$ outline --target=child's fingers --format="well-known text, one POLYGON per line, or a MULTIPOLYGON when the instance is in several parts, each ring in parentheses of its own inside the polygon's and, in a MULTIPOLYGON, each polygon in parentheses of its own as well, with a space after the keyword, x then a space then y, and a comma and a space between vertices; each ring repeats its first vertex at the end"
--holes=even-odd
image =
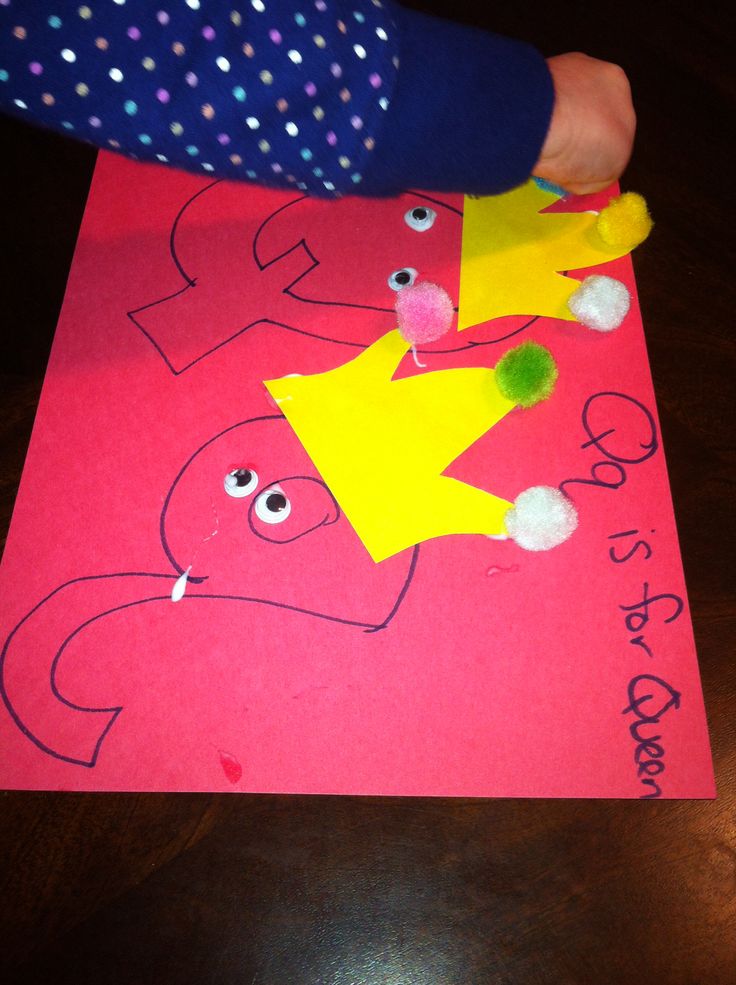
POLYGON ((534 173, 575 193, 588 193, 603 189, 618 179, 626 166, 632 152, 636 121, 628 78, 619 66, 577 53, 571 53, 549 58, 548 64, 555 88, 555 105, 547 137, 534 173))

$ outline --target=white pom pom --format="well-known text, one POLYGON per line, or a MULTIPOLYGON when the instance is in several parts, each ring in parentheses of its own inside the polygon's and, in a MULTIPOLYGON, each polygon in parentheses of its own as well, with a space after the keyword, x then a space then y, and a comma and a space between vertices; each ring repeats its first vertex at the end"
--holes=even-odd
POLYGON ((519 494, 512 507, 505 516, 505 525, 509 534, 519 546, 526 550, 535 551, 549 550, 567 540, 576 528, 578 523, 577 513, 570 500, 556 488, 545 486, 536 486, 528 489, 519 494))
POLYGON ((630 308, 630 295, 625 285, 616 279, 602 275, 592 275, 585 278, 578 289, 572 294, 568 302, 569 309, 580 323, 592 329, 603 332, 607 332, 619 327, 630 308))

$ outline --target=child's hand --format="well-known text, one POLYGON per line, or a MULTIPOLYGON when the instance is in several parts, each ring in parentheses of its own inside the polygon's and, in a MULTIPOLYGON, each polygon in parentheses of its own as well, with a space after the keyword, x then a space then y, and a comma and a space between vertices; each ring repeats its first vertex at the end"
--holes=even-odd
POLYGON ((632 151, 636 122, 628 79, 621 67, 578 53, 569 53, 547 59, 555 90, 555 104, 548 133, 533 174, 576 194, 591 193, 605 188, 619 178, 629 160, 632 151))

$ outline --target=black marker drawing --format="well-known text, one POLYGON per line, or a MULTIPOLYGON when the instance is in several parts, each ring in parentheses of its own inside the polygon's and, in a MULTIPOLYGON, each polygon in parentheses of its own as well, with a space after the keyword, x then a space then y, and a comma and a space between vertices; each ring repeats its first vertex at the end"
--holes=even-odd
MULTIPOLYGON (((300 195, 262 216, 245 188, 217 180, 196 193, 183 205, 173 223, 168 246, 172 261, 184 284, 176 291, 128 312, 129 318, 149 340, 173 374, 178 375, 257 326, 270 326, 321 341, 359 349, 366 347, 395 326, 394 293, 416 276, 442 285, 458 304, 462 211, 444 200, 417 192, 408 192, 394 199, 370 200, 351 198, 325 203, 300 195)), ((539 319, 529 316, 503 319, 492 328, 485 325, 479 335, 472 328, 420 351, 445 354, 501 342, 518 335, 539 319)))
POLYGON ((204 606, 213 601, 274 607, 370 633, 385 629, 395 617, 413 580, 419 555, 418 546, 378 566, 371 560, 281 414, 241 421, 212 436, 189 457, 169 487, 160 516, 160 541, 173 570, 166 572, 124 571, 73 578, 56 588, 29 611, 10 633, 0 655, 0 694, 16 726, 42 751, 59 760, 94 768, 105 739, 123 708, 117 705, 84 706, 67 699, 57 685, 57 671, 71 643, 84 643, 84 632, 113 614, 139 607, 157 605, 204 606), (49 647, 49 636, 59 642, 49 647))

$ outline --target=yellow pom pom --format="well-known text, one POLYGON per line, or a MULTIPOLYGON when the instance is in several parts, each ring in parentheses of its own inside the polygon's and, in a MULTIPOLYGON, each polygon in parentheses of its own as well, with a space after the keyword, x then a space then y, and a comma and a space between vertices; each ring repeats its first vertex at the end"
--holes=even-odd
POLYGON ((615 248, 633 249, 647 238, 654 225, 643 197, 636 192, 627 192, 612 200, 602 211, 598 218, 596 228, 602 240, 608 245, 615 248))

